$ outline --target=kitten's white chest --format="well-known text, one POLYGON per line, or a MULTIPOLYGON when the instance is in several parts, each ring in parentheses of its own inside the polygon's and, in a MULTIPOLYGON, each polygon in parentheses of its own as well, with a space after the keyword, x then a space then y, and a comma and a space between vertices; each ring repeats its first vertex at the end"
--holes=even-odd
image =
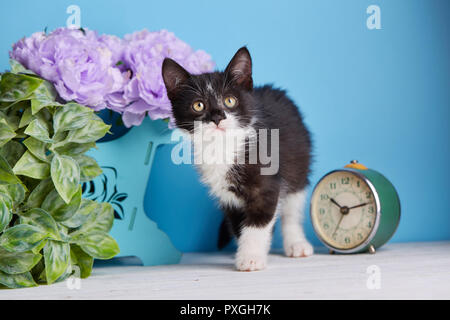
POLYGON ((234 187, 230 182, 228 178, 229 172, 231 169, 232 165, 226 164, 203 164, 199 165, 196 165, 201 175, 201 180, 210 188, 210 192, 214 197, 218 198, 219 202, 224 205, 236 207, 241 207, 243 204, 242 199, 238 198, 234 192, 230 191, 230 187, 234 187))
POLYGON ((202 149, 196 147, 194 142, 194 148, 195 152, 201 151, 201 163, 196 165, 197 168, 201 176, 201 181, 209 187, 210 194, 218 199, 221 204, 228 206, 241 207, 243 203, 242 201, 234 192, 230 191, 230 187, 234 187, 230 180, 235 162, 233 159, 238 151, 234 148, 226 151, 227 156, 223 157, 223 153, 211 151, 222 147, 211 144, 204 144, 202 149))
POLYGON ((237 119, 231 115, 227 114, 227 118, 221 122, 221 125, 228 128, 226 132, 216 130, 215 124, 202 126, 203 131, 198 130, 199 136, 194 135, 193 143, 194 149, 196 167, 200 173, 202 182, 206 184, 210 189, 210 193, 219 200, 220 203, 227 206, 240 207, 244 206, 243 200, 229 189, 237 189, 229 178, 236 174, 233 170, 238 159, 245 151, 245 144, 246 138, 249 134, 248 129, 239 128, 237 119))

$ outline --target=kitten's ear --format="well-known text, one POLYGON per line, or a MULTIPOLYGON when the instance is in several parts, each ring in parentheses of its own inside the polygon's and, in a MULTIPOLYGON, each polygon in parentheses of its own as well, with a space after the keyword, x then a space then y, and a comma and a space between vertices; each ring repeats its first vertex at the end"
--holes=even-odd
POLYGON ((172 99, 177 93, 180 85, 190 77, 190 74, 181 66, 173 60, 169 58, 165 58, 162 65, 162 73, 163 79, 165 84, 169 99, 172 99))
POLYGON ((248 90, 252 90, 253 86, 252 75, 252 63, 250 53, 246 47, 241 47, 236 53, 228 65, 225 71, 231 78, 235 83, 242 86, 248 90))

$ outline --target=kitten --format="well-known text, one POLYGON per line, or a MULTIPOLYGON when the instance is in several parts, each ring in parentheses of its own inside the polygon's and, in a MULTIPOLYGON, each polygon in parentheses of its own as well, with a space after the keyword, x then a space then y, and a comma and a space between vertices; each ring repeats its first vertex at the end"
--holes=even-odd
POLYGON ((163 77, 177 127, 189 133, 193 139, 194 154, 203 153, 203 162, 196 165, 204 182, 209 186, 211 192, 218 200, 233 233, 237 238, 238 246, 235 263, 238 270, 243 271, 261 270, 265 268, 271 241, 272 231, 278 211, 281 215, 284 251, 287 256, 294 257, 310 256, 314 249, 306 239, 301 224, 306 197, 306 190, 311 159, 311 144, 310 135, 295 104, 286 96, 285 92, 268 85, 261 87, 253 87, 252 72, 252 63, 249 51, 244 47, 237 51, 224 72, 217 72, 194 75, 190 74, 172 59, 165 58, 162 69, 163 77), (278 132, 278 140, 270 139, 267 147, 278 161, 270 175, 262 171, 268 167, 267 159, 263 159, 261 152, 254 152, 264 140, 260 129, 267 129, 274 138, 278 132), (212 137, 231 138, 237 143, 225 143, 225 161, 219 161, 214 152, 204 156, 210 145, 220 144, 223 139, 206 139, 212 137), (257 154, 253 162, 250 157, 257 154), (198 138, 199 130, 202 138, 198 138))

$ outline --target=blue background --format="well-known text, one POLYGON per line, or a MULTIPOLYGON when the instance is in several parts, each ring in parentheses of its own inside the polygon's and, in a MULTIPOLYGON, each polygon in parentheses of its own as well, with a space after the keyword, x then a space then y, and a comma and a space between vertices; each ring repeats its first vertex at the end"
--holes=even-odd
MULTIPOLYGON (((119 36, 145 28, 152 30, 167 28, 196 49, 203 49, 212 55, 219 68, 224 68, 236 50, 243 45, 248 45, 254 61, 254 82, 259 85, 269 82, 286 89, 299 106, 313 135, 315 159, 311 180, 314 184, 325 172, 344 166, 350 159, 356 159, 388 177, 397 188, 402 204, 402 221, 392 241, 450 240, 449 180, 450 38, 450 1, 423 0, 397 1, 362 0, 346 1, 244 1, 240 0, 214 1, 118 1, 114 0, 102 1, 16 1, 0 1, 0 70, 8 69, 8 52, 15 41, 36 31, 64 26, 67 18, 66 9, 72 3, 81 7, 81 26, 119 36), (366 26, 366 9, 371 3, 381 7, 381 30, 368 30, 366 26)), ((175 166, 170 161, 170 146, 161 147, 156 155, 145 202, 146 207, 162 229, 168 233, 177 248, 183 251, 214 251, 221 216, 204 187, 199 184, 196 172, 189 165, 175 166)), ((308 237, 318 244, 307 215, 305 224, 308 237)), ((274 246, 281 245, 278 226, 274 246)))

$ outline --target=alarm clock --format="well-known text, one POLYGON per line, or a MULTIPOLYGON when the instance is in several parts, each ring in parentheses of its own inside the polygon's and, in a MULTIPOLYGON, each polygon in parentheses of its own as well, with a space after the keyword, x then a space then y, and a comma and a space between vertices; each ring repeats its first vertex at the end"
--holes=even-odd
POLYGON ((321 178, 315 187, 312 194, 310 210, 311 219, 315 232, 322 243, 330 249, 330 253, 353 253, 368 252, 373 253, 390 239, 397 229, 400 219, 400 201, 396 190, 390 181, 380 173, 365 166, 354 160, 343 168, 331 171, 321 178))

